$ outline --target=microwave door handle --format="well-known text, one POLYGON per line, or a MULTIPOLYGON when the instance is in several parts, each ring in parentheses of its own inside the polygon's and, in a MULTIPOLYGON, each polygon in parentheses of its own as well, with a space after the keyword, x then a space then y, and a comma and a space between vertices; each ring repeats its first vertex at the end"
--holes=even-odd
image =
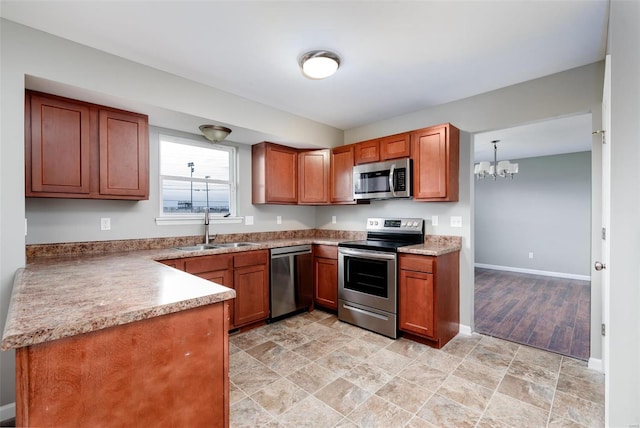
POLYGON ((389 186, 391 193, 393 197, 396 197, 396 195, 393 180, 394 182, 394 176, 395 164, 392 164, 390 168, 389 176, 388 181, 389 179, 389 186))

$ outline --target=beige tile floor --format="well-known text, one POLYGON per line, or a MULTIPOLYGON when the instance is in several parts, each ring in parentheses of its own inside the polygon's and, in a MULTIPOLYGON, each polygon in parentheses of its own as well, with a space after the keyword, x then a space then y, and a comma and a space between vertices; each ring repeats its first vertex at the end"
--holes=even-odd
POLYGON ((457 336, 440 351, 406 339, 393 340, 341 322, 333 315, 317 310, 230 337, 230 427, 515 427, 604 427, 604 377, 601 373, 588 369, 585 362, 482 335, 457 336))

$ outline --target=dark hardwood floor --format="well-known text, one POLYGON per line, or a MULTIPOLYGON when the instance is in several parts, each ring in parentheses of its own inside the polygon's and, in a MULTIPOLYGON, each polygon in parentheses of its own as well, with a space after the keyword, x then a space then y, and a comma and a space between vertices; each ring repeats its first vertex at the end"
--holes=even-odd
POLYGON ((586 281, 476 268, 475 273, 475 328, 477 332, 584 360, 589 359, 590 333, 590 282, 586 281))

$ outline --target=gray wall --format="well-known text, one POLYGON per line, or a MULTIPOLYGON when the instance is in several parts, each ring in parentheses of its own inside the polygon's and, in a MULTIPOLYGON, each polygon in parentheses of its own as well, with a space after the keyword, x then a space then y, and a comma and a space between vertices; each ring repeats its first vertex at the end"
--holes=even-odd
POLYGON ((610 339, 607 384, 608 425, 614 427, 640 426, 640 221, 640 98, 640 2, 612 0, 610 11, 608 49, 611 56, 611 127, 609 131, 611 150, 610 258, 607 269, 610 273, 610 324, 606 327, 610 339))
POLYGON ((513 160, 519 163, 519 172, 513 180, 484 178, 475 182, 475 263, 572 275, 591 276, 591 152, 577 153, 513 160), (529 258, 529 252, 533 252, 533 259, 529 258))

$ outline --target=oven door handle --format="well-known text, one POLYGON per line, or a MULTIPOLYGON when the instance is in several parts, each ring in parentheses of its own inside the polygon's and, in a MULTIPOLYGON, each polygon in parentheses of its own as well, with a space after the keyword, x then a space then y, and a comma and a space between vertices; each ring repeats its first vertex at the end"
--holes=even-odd
POLYGON ((339 248, 339 254, 342 254, 351 256, 382 260, 396 260, 396 253, 385 253, 373 251, 360 250, 356 250, 344 248, 339 248))

